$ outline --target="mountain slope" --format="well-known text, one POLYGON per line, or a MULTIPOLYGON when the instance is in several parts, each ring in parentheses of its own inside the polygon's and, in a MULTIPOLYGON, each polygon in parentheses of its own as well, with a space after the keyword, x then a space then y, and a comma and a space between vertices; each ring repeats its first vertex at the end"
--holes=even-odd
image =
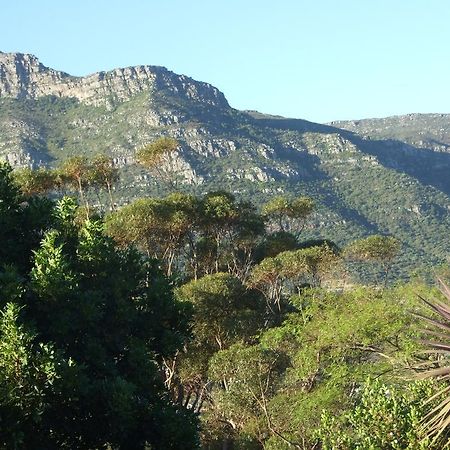
POLYGON ((109 153, 122 170, 122 183, 117 193, 124 200, 158 191, 154 181, 133 162, 136 149, 162 135, 170 135, 179 140, 178 167, 186 189, 199 193, 218 188, 229 189, 237 194, 261 200, 278 193, 300 193, 312 195, 318 203, 317 212, 305 236, 327 236, 342 244, 369 233, 393 233, 403 241, 402 274, 419 265, 443 263, 450 253, 449 227, 450 223, 450 132, 450 116, 424 115, 322 125, 305 121, 236 110, 230 107, 222 93, 212 86, 169 71, 162 67, 144 66, 103 72, 83 77, 75 77, 46 68, 32 55, 0 53, 0 154, 14 165, 52 165, 72 154, 109 153))

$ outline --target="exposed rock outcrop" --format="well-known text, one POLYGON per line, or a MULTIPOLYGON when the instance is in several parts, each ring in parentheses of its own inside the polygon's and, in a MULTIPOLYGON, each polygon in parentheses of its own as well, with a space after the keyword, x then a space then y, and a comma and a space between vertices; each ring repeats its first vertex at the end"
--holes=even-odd
POLYGON ((115 69, 108 72, 99 72, 83 77, 77 77, 45 67, 35 56, 29 54, 13 53, 0 53, 0 97, 25 98, 36 98, 48 95, 75 98, 84 103, 97 106, 110 106, 129 99, 140 92, 151 92, 155 90, 166 90, 195 102, 218 107, 227 108, 228 104, 224 96, 219 90, 207 83, 199 82, 183 75, 177 75, 163 67, 153 66, 139 66, 115 69))

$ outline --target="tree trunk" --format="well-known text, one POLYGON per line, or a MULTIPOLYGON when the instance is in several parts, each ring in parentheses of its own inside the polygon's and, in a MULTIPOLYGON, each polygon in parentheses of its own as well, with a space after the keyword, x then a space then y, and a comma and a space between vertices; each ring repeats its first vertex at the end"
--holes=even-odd
POLYGON ((112 189, 110 183, 107 181, 106 180, 107 189, 110 201, 111 212, 115 210, 115 208, 112 195, 112 189))

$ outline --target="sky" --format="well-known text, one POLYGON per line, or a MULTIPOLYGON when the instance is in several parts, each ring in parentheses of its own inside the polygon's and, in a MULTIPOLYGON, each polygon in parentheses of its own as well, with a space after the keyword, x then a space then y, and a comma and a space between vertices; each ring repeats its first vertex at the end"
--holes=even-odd
POLYGON ((450 0, 444 0, 179 0, 76 0, 20 0, 1 3, 0 51, 35 54, 44 65, 79 76, 103 70, 136 65, 162 65, 173 71, 216 86, 224 93, 232 107, 320 122, 378 117, 410 113, 450 113, 450 0))

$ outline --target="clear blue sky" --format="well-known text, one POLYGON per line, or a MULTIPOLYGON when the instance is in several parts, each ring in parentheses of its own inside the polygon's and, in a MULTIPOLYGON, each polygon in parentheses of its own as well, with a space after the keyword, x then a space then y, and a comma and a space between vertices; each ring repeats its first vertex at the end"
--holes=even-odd
POLYGON ((195 0, 75 0, 18 0, 5 2, 1 5, 0 50, 36 54, 45 65, 77 75, 85 75, 96 71, 141 64, 162 65, 172 70, 212 84, 222 90, 233 107, 323 122, 334 120, 376 117, 413 112, 450 112, 450 0, 195 0))

